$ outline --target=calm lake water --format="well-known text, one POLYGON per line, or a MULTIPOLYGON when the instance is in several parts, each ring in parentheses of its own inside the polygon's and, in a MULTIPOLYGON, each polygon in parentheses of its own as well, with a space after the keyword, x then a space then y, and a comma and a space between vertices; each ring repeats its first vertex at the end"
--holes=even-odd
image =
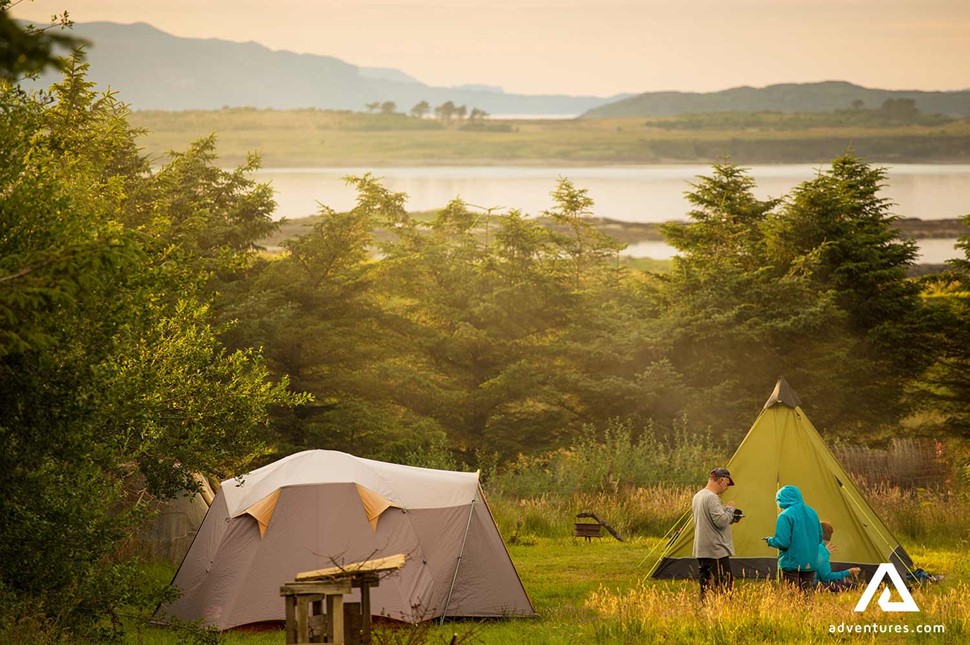
MULTIPOLYGON (((646 166, 569 167, 459 167, 317 168, 263 169, 257 172, 257 180, 270 182, 276 192, 277 216, 291 219, 311 215, 323 204, 341 212, 354 207, 355 192, 342 178, 372 172, 388 189, 406 193, 408 210, 435 210, 457 197, 476 207, 503 212, 515 208, 534 216, 553 206, 550 194, 561 176, 570 179, 577 187, 586 189, 594 202, 594 214, 622 221, 641 222, 660 222, 685 219, 689 206, 684 197, 693 181, 712 172, 709 165, 656 165, 646 166)), ((894 203, 893 212, 899 216, 926 219, 956 218, 970 212, 970 165, 886 164, 887 180, 883 195, 894 203)), ((819 174, 821 165, 751 165, 747 170, 757 185, 755 193, 759 198, 778 197, 788 193, 794 186, 819 174)), ((952 240, 921 240, 920 245, 924 262, 940 262, 956 255, 952 240)), ((674 251, 661 242, 646 242, 629 247, 629 255, 662 258, 671 257, 674 251)))

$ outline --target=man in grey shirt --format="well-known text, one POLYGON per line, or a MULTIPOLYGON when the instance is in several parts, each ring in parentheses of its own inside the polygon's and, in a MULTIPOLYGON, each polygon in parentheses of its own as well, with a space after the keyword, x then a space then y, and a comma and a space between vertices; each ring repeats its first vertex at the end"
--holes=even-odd
POLYGON ((733 582, 729 558, 734 552, 730 525, 735 522, 735 504, 732 500, 725 506, 718 497, 734 484, 729 471, 725 468, 716 468, 709 473, 709 479, 706 487, 697 492, 693 498, 692 503, 694 530, 693 555, 697 560, 699 567, 700 596, 703 601, 708 588, 717 591, 726 591, 731 589, 733 582))

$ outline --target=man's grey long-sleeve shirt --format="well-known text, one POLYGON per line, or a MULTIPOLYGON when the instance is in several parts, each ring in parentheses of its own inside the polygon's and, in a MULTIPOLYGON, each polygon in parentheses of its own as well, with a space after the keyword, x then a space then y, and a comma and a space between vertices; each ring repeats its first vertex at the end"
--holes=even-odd
POLYGON ((693 557, 698 558, 720 558, 734 554, 733 541, 730 526, 734 513, 723 505, 718 495, 704 487, 692 499, 692 506, 694 525, 693 557))

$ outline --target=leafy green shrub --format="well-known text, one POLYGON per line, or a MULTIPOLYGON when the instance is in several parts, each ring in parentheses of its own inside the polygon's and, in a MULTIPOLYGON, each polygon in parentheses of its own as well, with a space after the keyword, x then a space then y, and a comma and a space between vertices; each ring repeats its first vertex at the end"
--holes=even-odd
POLYGON ((42 607, 38 607, 35 601, 26 601, 8 589, 0 581, 0 642, 9 643, 34 643, 38 645, 53 645, 59 643, 66 643, 67 639, 52 618, 47 617, 42 607))
POLYGON ((726 451, 717 448, 709 433, 690 432, 685 419, 680 419, 667 439, 659 439, 652 424, 636 433, 629 422, 614 420, 599 434, 594 428, 586 427, 586 438, 573 447, 545 453, 538 456, 521 456, 513 463, 499 470, 490 480, 490 490, 501 495, 517 497, 530 497, 552 492, 568 495, 579 492, 609 492, 658 485, 694 485, 705 480, 710 468, 725 461, 726 451))
POLYGON ((207 284, 245 264, 250 243, 271 229, 272 189, 215 166, 214 139, 204 139, 154 174, 139 153, 125 107, 110 95, 96 96, 79 53, 74 55, 48 101, 0 81, 0 314, 0 515, 0 592, 4 597, 0 628, 17 636, 3 642, 51 642, 63 638, 104 642, 122 639, 121 609, 158 602, 159 586, 145 584, 124 542, 137 530, 147 496, 166 497, 197 486, 195 472, 237 472, 267 450, 268 410, 306 399, 289 393, 285 381, 272 381, 257 351, 228 352, 220 341, 207 284))

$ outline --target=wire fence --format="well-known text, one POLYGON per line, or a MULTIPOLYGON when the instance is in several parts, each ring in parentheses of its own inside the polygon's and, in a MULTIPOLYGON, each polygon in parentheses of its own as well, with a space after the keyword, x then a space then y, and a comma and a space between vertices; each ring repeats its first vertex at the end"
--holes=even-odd
POLYGON ((832 452, 860 486, 871 489, 875 488, 896 487, 903 489, 922 489, 938 491, 948 490, 952 482, 952 474, 944 443, 929 439, 894 439, 887 448, 871 448, 866 446, 846 445, 835 447, 832 452))

